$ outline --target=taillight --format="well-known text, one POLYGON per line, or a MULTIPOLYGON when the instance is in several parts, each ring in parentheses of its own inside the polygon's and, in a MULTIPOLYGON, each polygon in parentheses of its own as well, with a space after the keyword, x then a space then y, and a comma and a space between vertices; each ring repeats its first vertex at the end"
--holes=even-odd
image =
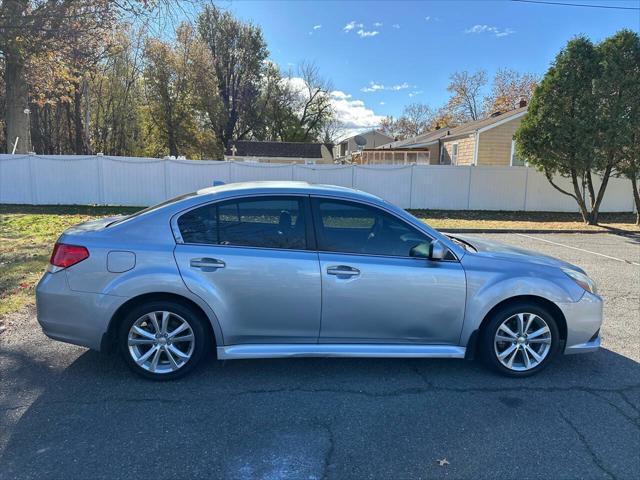
POLYGON ((80 262, 89 257, 89 252, 85 247, 60 243, 56 243, 50 258, 50 264, 59 269, 67 268, 80 262))

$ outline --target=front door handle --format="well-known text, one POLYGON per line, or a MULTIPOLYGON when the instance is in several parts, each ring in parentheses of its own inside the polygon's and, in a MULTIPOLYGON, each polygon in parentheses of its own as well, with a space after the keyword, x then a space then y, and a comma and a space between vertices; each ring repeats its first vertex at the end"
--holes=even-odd
POLYGON ((190 260, 190 266, 193 268, 200 268, 206 271, 207 270, 211 271, 219 268, 223 268, 226 266, 225 262, 214 258, 195 258, 190 260))
POLYGON ((327 267, 327 275, 345 276, 349 277, 352 276, 356 276, 360 274, 360 270, 356 268, 344 265, 340 265, 336 266, 331 266, 327 267))

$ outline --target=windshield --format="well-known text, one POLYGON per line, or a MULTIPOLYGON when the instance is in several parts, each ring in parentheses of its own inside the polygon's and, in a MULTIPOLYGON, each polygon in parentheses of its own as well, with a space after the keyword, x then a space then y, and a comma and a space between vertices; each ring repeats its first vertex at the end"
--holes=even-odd
POLYGON ((122 216, 113 221, 106 226, 109 227, 148 213, 180 201, 197 195, 197 192, 191 192, 173 198, 157 204, 143 209, 130 215, 122 216))

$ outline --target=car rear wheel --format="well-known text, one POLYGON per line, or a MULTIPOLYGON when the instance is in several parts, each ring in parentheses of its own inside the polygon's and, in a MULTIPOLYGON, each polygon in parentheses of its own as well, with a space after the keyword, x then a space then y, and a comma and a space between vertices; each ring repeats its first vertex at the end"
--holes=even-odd
POLYGON ((560 339, 558 327, 554 317, 544 308, 534 303, 521 303, 501 309, 495 313, 484 330, 481 339, 483 356, 485 361, 489 366, 503 374, 514 377, 523 377, 532 375, 542 370, 553 359, 560 347, 560 339))
POLYGON ((157 301, 139 306, 131 310, 126 316, 120 327, 118 338, 120 350, 128 366, 135 372, 147 378, 158 380, 169 380, 181 377, 190 372, 199 362, 209 346, 207 330, 200 315, 192 309, 180 303, 157 301))

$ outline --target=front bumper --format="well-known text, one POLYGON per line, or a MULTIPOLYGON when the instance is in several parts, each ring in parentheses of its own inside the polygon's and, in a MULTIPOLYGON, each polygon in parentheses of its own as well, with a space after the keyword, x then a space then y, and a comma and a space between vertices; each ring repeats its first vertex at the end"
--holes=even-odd
POLYGON ((101 340, 107 330, 109 322, 115 312, 124 299, 116 296, 73 291, 69 288, 65 270, 54 273, 46 272, 40 280, 36 288, 36 298, 37 318, 44 334, 53 339, 86 347, 96 350, 100 350, 101 340))
POLYGON ((583 296, 578 302, 572 303, 559 303, 558 305, 565 317, 567 326, 567 336, 564 354, 584 353, 596 351, 600 347, 601 341, 599 332, 603 319, 603 303, 602 298, 597 295, 585 292, 583 296))

